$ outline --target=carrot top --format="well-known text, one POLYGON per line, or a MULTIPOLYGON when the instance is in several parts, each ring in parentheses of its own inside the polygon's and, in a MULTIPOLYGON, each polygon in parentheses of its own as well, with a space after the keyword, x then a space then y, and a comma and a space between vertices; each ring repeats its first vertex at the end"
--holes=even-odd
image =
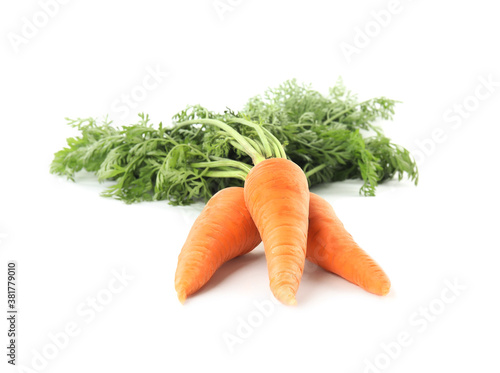
MULTIPOLYGON (((219 119, 202 118, 184 121, 176 124, 172 132, 181 131, 183 127, 195 125, 212 126, 217 128, 219 140, 226 142, 237 152, 244 154, 249 158, 251 164, 233 159, 207 155, 189 144, 179 144, 171 149, 159 171, 158 181, 156 185, 156 193, 166 193, 166 198, 172 200, 180 193, 184 193, 183 198, 189 198, 191 193, 197 189, 199 182, 203 182, 208 178, 231 178, 244 181, 252 167, 269 158, 287 158, 284 148, 277 138, 260 123, 255 123, 243 118, 230 118, 226 122, 219 119), (240 133, 230 125, 238 124, 246 128, 245 134, 240 133)), ((316 171, 311 170, 309 175, 316 171)))
POLYGON ((361 194, 374 195, 378 184, 395 176, 400 180, 405 176, 417 184, 418 174, 416 164, 407 149, 391 142, 376 125, 377 121, 391 119, 397 102, 383 97, 360 101, 339 81, 324 95, 291 79, 276 88, 270 88, 261 95, 250 98, 238 113, 228 109, 222 113, 211 111, 199 105, 188 106, 173 117, 174 126, 153 125, 147 115, 140 114, 138 122, 117 127, 107 119, 86 118, 68 119, 68 124, 78 131, 79 135, 67 139, 67 146, 55 154, 50 171, 74 180, 77 173, 82 170, 95 173, 100 181, 109 181, 110 185, 103 192, 104 196, 116 198, 128 203, 150 200, 167 200, 172 204, 186 205, 198 200, 207 200, 217 191, 230 186, 243 186, 244 177, 252 166, 266 158, 286 156, 305 171, 310 187, 320 183, 362 178, 361 194))

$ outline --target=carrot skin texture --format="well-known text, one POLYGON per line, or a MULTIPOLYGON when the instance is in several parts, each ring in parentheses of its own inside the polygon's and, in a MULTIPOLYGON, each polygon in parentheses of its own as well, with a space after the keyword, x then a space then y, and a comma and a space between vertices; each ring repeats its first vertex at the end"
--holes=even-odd
POLYGON ((178 263, 175 275, 175 288, 180 302, 184 303, 186 297, 194 293, 207 283, 218 268, 224 263, 238 256, 246 254, 255 248, 261 241, 259 233, 245 205, 243 188, 231 187, 222 190, 215 194, 208 202, 192 227, 178 257, 178 263))
POLYGON ((273 294, 278 300, 287 305, 292 305, 296 304, 295 296, 299 286, 304 267, 306 254, 309 208, 309 190, 307 180, 303 171, 294 162, 281 158, 271 158, 263 161, 254 166, 246 178, 244 189, 245 204, 256 225, 264 244, 270 282, 270 287, 273 294))
POLYGON ((357 285, 369 292, 379 295, 386 295, 390 290, 391 284, 389 278, 378 264, 358 245, 347 231, 329 203, 318 195, 311 193, 310 200, 310 206, 307 259, 357 285))

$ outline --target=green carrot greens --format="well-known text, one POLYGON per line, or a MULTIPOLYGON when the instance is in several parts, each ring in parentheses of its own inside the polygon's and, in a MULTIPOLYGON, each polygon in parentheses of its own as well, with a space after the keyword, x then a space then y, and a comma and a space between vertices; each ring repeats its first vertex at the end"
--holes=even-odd
POLYGON ((252 166, 253 160, 249 155, 249 148, 257 149, 267 157, 286 155, 303 169, 311 186, 322 183, 362 178, 361 195, 375 195, 377 184, 397 176, 400 181, 404 176, 418 184, 418 169, 408 150, 391 142, 376 125, 377 121, 393 119, 395 101, 382 97, 360 102, 339 80, 326 96, 306 86, 291 80, 248 100, 242 111, 236 112, 229 109, 222 113, 216 113, 198 105, 188 107, 174 116, 172 126, 152 125, 147 115, 140 114, 138 123, 115 128, 107 119, 100 121, 93 118, 68 120, 68 124, 79 130, 80 135, 67 140, 68 146, 57 152, 51 165, 51 172, 73 179, 80 170, 95 173, 99 181, 110 180, 114 183, 103 192, 104 196, 117 198, 127 203, 155 200, 166 200, 175 205, 185 205, 200 200, 207 200, 217 191, 229 186, 242 186, 246 175, 252 166))

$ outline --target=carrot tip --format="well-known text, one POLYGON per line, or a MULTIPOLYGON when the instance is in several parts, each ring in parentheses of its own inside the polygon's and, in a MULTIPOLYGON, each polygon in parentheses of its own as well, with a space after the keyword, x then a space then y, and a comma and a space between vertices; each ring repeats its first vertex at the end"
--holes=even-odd
POLYGON ((371 288, 369 287, 364 289, 374 294, 379 296, 383 296, 387 295, 390 291, 391 287, 391 283, 389 281, 385 282, 379 283, 375 286, 371 288))
POLYGON ((282 288, 277 292, 276 297, 277 299, 284 304, 292 306, 297 304, 296 300, 295 295, 291 289, 286 288, 282 288))
POLYGON ((293 305, 291 306, 297 305, 297 302, 294 296, 293 298, 289 299, 287 305, 293 305))
POLYGON ((182 290, 178 291, 177 295, 179 300, 181 304, 185 304, 184 303, 186 299, 186 294, 185 290, 182 290))
POLYGON ((390 291, 391 286, 390 283, 382 287, 381 291, 381 295, 383 296, 387 295, 390 291))

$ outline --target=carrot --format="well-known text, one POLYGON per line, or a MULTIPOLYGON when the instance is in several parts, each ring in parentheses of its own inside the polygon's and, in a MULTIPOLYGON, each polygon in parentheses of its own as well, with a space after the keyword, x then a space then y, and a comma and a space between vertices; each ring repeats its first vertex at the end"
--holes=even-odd
POLYGON ((184 303, 186 297, 194 293, 207 283, 218 268, 227 261, 236 257, 247 253, 254 249, 261 241, 259 234, 248 211, 245 206, 243 188, 231 187, 219 191, 210 199, 193 225, 178 258, 178 263, 175 275, 175 288, 180 302, 184 303))
MULTIPOLYGON (((243 118, 231 117, 226 122, 210 118, 198 118, 177 123, 177 128, 193 124, 212 126, 220 128, 219 136, 223 138, 237 150, 248 155, 254 164, 252 168, 242 162, 216 157, 207 157, 204 153, 198 154, 200 161, 190 163, 191 167, 203 169, 202 174, 207 177, 231 177, 245 180, 244 187, 245 204, 262 238, 267 260, 271 291, 278 300, 287 305, 296 304, 295 296, 297 292, 304 268, 306 253, 309 207, 309 190, 306 176, 300 167, 288 159, 284 149, 275 136, 261 124, 252 122, 243 118), (250 133, 242 134, 232 127, 239 123, 249 128, 250 133)), ((180 154, 170 158, 179 159, 188 155, 180 154)))
POLYGON ((336 274, 370 292, 379 295, 385 295, 389 292, 391 284, 387 276, 378 264, 357 244, 346 230, 329 203, 318 195, 310 193, 310 206, 308 240, 307 247, 307 259, 327 270, 336 274))
MULTIPOLYGON (((225 262, 237 256, 248 253, 260 243, 260 235, 245 204, 244 195, 252 196, 256 175, 248 179, 250 188, 244 192, 243 188, 236 187, 226 188, 214 195, 196 221, 181 252, 176 273, 175 287, 180 301, 184 302, 186 296, 193 294, 209 281, 214 272, 225 262)), ((389 292, 390 282, 383 270, 358 246, 336 215, 330 204, 318 195, 310 193, 309 200, 309 219, 307 241, 307 259, 374 294, 384 295, 389 292)), ((270 236, 264 245, 268 264, 271 289, 277 298, 286 304, 296 304, 295 297, 303 270, 303 262, 300 247, 281 243, 283 239, 296 239, 292 236, 298 233, 292 221, 285 232, 282 220, 271 217, 275 214, 281 218, 286 218, 291 213, 292 220, 297 211, 285 196, 289 192, 274 188, 275 183, 283 184, 277 174, 270 172, 275 167, 286 169, 280 165, 279 159, 268 160, 264 175, 275 175, 269 179, 271 194, 265 199, 261 197, 252 205, 263 214, 257 214, 263 234, 270 236), (267 209, 259 208, 259 203, 266 205, 267 209)), ((257 194, 262 193, 257 184, 257 194)))
POLYGON ((252 169, 245 180, 244 191, 245 203, 263 241, 268 267, 271 291, 278 300, 287 305, 292 305, 296 304, 295 296, 297 292, 304 268, 306 253, 309 207, 309 192, 307 180, 303 171, 293 162, 283 158, 271 158, 259 162, 252 169))

